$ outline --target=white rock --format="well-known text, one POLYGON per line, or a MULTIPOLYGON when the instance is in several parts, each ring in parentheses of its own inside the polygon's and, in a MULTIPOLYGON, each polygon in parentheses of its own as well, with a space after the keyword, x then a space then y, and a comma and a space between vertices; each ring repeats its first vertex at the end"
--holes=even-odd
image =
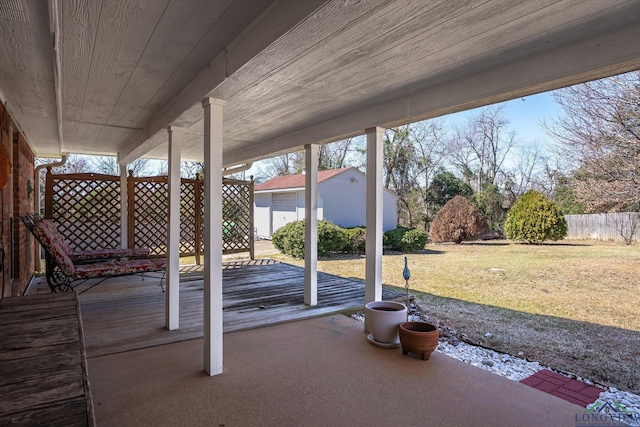
POLYGON ((486 332, 485 337, 490 338, 493 336, 491 333, 487 333, 486 332))

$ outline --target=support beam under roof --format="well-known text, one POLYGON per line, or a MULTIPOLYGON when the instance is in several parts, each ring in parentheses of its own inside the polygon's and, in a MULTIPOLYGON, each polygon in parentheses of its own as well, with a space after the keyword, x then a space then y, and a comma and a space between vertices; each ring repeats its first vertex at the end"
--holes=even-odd
POLYGON ((118 163, 130 162, 146 154, 154 146, 150 141, 153 136, 176 121, 182 113, 198 103, 212 92, 230 76, 238 70, 274 41, 283 35, 323 4, 326 0, 306 0, 293 2, 283 1, 276 2, 238 37, 218 56, 158 114, 118 153, 118 163))
POLYGON ((424 81, 424 87, 414 87, 407 94, 326 120, 292 133, 225 153, 225 164, 234 164, 266 158, 301 148, 301 141, 320 144, 363 134, 364 129, 376 126, 388 128, 509 100, 556 89, 583 82, 634 70, 640 68, 640 24, 562 47, 553 51, 529 57, 511 64, 440 85, 430 85, 424 81))

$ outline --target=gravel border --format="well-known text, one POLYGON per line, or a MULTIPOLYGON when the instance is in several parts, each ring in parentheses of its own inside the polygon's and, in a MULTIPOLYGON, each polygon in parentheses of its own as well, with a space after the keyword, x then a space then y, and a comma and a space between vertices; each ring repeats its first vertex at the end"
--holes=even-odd
MULTIPOLYGON (((445 328, 441 330, 440 340, 436 351, 469 364, 515 381, 520 381, 542 370, 546 369, 577 380, 589 385, 598 387, 603 389, 598 399, 594 404, 609 402, 612 403, 616 402, 622 405, 628 412, 627 424, 636 427, 640 427, 640 396, 614 388, 595 383, 587 379, 565 372, 560 371, 520 357, 498 352, 494 350, 463 341, 456 335, 456 331, 445 328)), ((409 315, 409 321, 430 321, 423 311, 411 301, 409 315)), ((350 315, 354 319, 364 322, 364 312, 357 312, 350 315)), ((492 334, 487 333, 488 338, 492 334)))

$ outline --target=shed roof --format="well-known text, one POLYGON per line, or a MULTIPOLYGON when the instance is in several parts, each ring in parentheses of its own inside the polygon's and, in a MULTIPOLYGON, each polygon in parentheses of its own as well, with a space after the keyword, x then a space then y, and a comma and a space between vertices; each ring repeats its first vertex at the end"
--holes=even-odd
MULTIPOLYGON (((297 174, 293 175, 278 176, 255 186, 254 191, 279 190, 293 188, 305 188, 305 174, 297 174)), ((343 168, 330 170, 318 171, 318 182, 322 182, 348 170, 353 168, 349 167, 347 168, 343 168)))

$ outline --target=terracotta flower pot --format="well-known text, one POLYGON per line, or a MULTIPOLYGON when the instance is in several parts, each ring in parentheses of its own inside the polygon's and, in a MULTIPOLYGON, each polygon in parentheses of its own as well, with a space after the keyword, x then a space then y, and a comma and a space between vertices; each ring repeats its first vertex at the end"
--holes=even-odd
POLYGON ((423 360, 429 360, 431 353, 437 348, 439 339, 439 330, 435 325, 423 322, 404 322, 399 325, 399 336, 402 348, 403 355, 410 353, 421 355, 423 360))
POLYGON ((407 313, 407 309, 403 304, 392 301, 376 301, 365 304, 365 331, 371 333, 369 339, 374 344, 380 344, 381 346, 396 347, 400 344, 398 332, 399 325, 406 320, 407 313))

